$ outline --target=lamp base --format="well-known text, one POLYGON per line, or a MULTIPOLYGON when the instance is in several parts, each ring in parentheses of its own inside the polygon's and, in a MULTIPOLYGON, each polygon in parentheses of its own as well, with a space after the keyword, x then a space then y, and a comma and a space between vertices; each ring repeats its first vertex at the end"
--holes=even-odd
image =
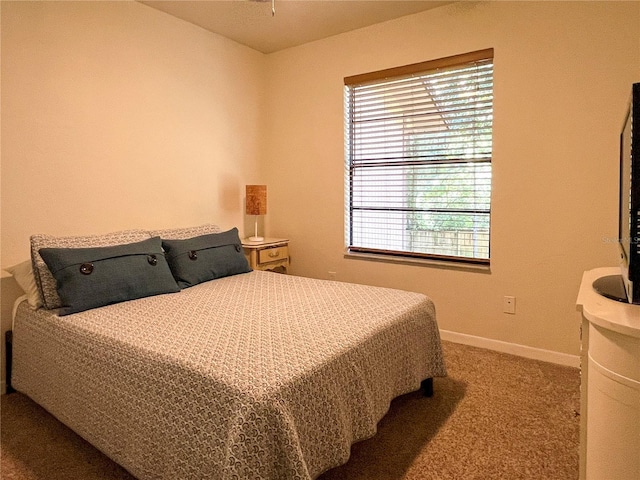
POLYGON ((264 241, 264 237, 258 236, 250 236, 249 238, 248 236, 248 241, 253 242, 262 242, 264 241))

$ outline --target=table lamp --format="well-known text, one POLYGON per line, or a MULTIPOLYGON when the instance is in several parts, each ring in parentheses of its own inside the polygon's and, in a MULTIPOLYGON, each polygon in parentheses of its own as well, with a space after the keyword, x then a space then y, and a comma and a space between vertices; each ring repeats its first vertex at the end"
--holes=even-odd
POLYGON ((251 236, 247 239, 252 242, 262 242, 265 238, 258 235, 258 224, 257 215, 265 215, 267 212, 267 189, 266 185, 246 185, 246 215, 256 215, 254 236, 251 236))

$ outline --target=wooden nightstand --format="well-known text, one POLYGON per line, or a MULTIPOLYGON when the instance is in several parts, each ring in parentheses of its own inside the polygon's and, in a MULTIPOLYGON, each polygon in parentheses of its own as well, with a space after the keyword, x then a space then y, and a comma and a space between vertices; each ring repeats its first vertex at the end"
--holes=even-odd
POLYGON ((266 238, 261 242, 251 242, 247 239, 242 239, 242 245, 250 265, 253 270, 270 270, 282 273, 287 273, 289 262, 288 239, 274 238, 266 238))

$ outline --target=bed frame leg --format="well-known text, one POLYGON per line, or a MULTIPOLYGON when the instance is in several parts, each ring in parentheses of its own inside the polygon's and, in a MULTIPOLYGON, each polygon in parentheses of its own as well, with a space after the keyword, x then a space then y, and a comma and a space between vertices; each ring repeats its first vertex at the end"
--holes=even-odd
POLYGON ((434 392, 433 387, 433 378, 427 378, 421 382, 421 387, 423 391, 424 396, 427 397, 432 397, 434 392))
POLYGON ((5 332, 5 349, 6 361, 5 365, 6 369, 6 393, 8 394, 16 391, 11 385, 12 361, 12 345, 13 341, 12 336, 12 331, 10 330, 5 332))

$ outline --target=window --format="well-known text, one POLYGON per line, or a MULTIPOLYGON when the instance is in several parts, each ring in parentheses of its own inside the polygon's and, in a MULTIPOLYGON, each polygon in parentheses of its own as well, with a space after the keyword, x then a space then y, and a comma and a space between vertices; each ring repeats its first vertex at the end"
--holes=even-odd
POLYGON ((493 50, 489 49, 433 61, 345 78, 346 236, 348 251, 383 255, 450 260, 470 263, 489 264, 493 98, 493 50))

